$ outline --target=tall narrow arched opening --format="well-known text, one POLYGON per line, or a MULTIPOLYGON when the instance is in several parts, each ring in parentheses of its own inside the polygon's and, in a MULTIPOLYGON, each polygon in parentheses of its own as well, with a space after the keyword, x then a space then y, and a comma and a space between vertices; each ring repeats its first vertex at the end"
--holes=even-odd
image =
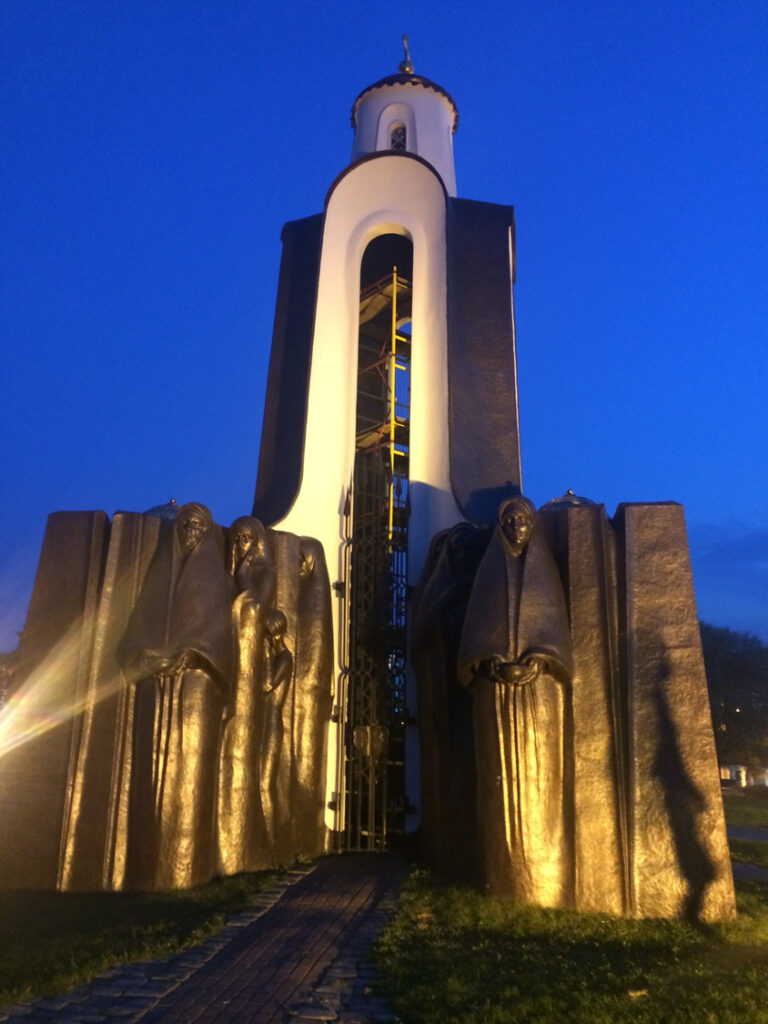
POLYGON ((346 595, 348 634, 348 682, 345 733, 345 847, 361 851, 397 848, 404 836, 405 800, 405 702, 411 336, 411 312, 413 248, 409 238, 390 234, 376 237, 364 252, 361 268, 354 479, 347 518, 348 544, 346 595))

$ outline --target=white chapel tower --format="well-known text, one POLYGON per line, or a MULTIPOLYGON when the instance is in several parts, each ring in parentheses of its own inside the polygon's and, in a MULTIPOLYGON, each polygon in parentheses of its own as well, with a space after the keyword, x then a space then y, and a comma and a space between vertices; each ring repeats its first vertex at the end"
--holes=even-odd
MULTIPOLYGON (((254 511, 267 526, 320 540, 339 600, 334 604, 337 712, 374 762, 391 724, 378 721, 394 713, 404 718, 416 699, 407 694, 407 596, 419 577, 434 535, 462 521, 492 523, 500 500, 521 488, 512 287, 514 272, 514 224, 512 207, 457 199, 452 140, 459 120, 456 105, 446 89, 415 73, 405 41, 405 56, 398 71, 363 90, 352 105, 353 160, 330 187, 322 215, 286 223, 254 511), (376 652, 358 650, 371 630, 360 622, 366 615, 386 625, 387 638, 373 642, 376 652), (361 721, 351 707, 362 700, 366 706, 361 721)), ((339 777, 329 783, 329 794, 349 790, 349 768, 339 762, 339 777)))

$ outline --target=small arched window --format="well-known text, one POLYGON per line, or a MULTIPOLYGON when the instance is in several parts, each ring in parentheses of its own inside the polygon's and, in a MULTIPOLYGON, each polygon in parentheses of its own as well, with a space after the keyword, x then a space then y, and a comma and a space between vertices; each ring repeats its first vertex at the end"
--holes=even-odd
POLYGON ((407 147, 406 142, 406 126, 402 123, 396 123, 391 126, 390 133, 390 149, 394 151, 406 151, 407 147))

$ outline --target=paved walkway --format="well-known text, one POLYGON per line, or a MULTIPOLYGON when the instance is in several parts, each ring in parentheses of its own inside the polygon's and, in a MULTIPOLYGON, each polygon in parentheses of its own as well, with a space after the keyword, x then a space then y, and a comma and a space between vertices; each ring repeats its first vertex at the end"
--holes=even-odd
MULTIPOLYGON (((1 1008, 0 1021, 9 1024, 134 1024, 316 1024, 321 1021, 337 1021, 341 1024, 390 1024, 393 1015, 373 993, 373 969, 366 959, 370 945, 395 907, 397 894, 408 869, 404 862, 389 856, 347 855, 323 858, 310 865, 287 872, 274 887, 259 895, 252 906, 229 920, 225 928, 198 946, 164 961, 137 963, 105 972, 90 985, 78 987, 59 997, 1 1008)), ((765 870, 733 863, 736 878, 752 869, 765 878, 765 870)))
POLYGON ((727 826, 727 833, 729 838, 741 839, 753 841, 768 841, 768 828, 752 826, 727 826))
POLYGON ((392 1021, 392 1014, 372 993, 373 970, 365 961, 370 944, 393 909, 407 866, 392 856, 347 855, 322 859, 305 868, 289 872, 275 888, 259 896, 252 908, 230 919, 226 927, 202 945, 163 962, 145 962, 106 972, 90 985, 79 987, 60 997, 3 1008, 0 1019, 11 1024, 99 1024, 140 1021, 144 1024, 304 1024, 335 1020, 347 1024, 375 1024, 392 1021))
MULTIPOLYGON (((768 869, 752 864, 739 862, 732 859, 732 868, 734 880, 738 881, 747 880, 768 881, 768 869)), ((763 828, 751 826, 727 826, 728 838, 755 841, 768 841, 768 828, 763 828)))

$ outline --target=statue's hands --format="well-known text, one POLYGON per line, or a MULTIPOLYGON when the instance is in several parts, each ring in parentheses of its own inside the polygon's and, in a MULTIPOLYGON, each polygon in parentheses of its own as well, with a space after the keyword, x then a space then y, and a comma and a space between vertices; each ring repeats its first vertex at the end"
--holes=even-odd
POLYGON ((150 675, 166 676, 175 675, 184 671, 188 666, 189 657, 187 651, 183 649, 170 655, 163 655, 151 650, 145 650, 141 652, 138 663, 143 675, 150 675))
POLYGON ((527 668, 529 675, 525 682, 530 683, 539 677, 546 668, 547 664, 543 658, 532 653, 529 657, 523 657, 523 663, 527 668))
POLYGON ((500 682, 504 681, 501 674, 504 664, 499 656, 492 656, 491 658, 482 661, 477 664, 474 674, 476 679, 483 678, 487 679, 493 682, 500 682))
POLYGON ((540 673, 543 666, 542 660, 533 655, 518 662, 505 662, 498 658, 490 659, 493 680, 511 685, 520 686, 526 685, 534 681, 540 673))

